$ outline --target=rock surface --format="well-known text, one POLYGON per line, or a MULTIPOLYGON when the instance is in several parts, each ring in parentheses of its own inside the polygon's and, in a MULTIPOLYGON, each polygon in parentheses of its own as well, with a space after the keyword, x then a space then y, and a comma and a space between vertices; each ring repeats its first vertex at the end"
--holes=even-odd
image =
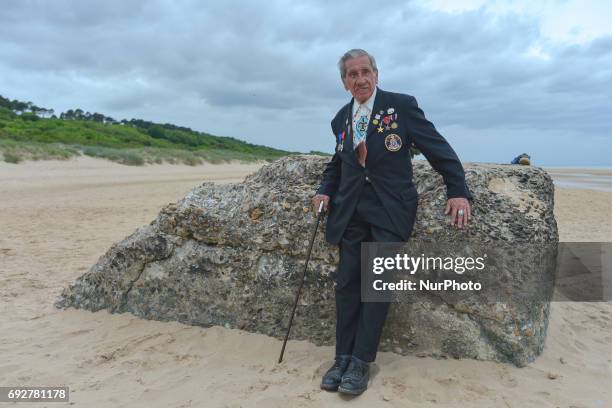
MULTIPOLYGON (((74 307, 95 311, 103 309, 118 313, 129 312, 146 319, 173 320, 206 327, 216 325, 262 333, 282 339, 305 258, 314 219, 309 202, 328 158, 315 156, 290 156, 265 166, 241 183, 221 185, 202 183, 180 200, 164 207, 156 219, 113 246, 88 271, 62 292, 54 305, 59 308, 74 307)), ((379 349, 398 353, 502 361, 524 366, 542 352, 548 323, 549 303, 513 301, 484 304, 455 304, 439 297, 423 295, 416 302, 392 304, 379 349)), ((517 245, 558 243, 558 236, 553 211, 553 186, 551 178, 542 169, 526 166, 465 164, 467 182, 474 196, 472 226, 466 230, 450 229, 442 210, 446 201, 443 180, 425 161, 414 161, 414 181, 419 193, 419 205, 412 240, 439 242, 471 241, 484 245, 517 245)), ((334 345, 335 315, 333 280, 339 249, 323 240, 325 228, 322 224, 315 241, 304 287, 291 333, 291 339, 307 339, 319 345, 334 345)), ((529 272, 532 280, 549 273, 534 265, 529 272)))

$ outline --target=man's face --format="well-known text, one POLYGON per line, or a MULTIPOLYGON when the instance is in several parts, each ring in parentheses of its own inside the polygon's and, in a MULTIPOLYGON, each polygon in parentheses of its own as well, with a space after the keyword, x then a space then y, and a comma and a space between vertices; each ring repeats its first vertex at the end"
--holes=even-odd
POLYGON ((367 55, 349 59, 345 62, 346 74, 343 80, 344 85, 346 90, 350 91, 353 96, 358 103, 363 103, 368 100, 373 93, 378 81, 378 76, 377 72, 373 70, 367 55))

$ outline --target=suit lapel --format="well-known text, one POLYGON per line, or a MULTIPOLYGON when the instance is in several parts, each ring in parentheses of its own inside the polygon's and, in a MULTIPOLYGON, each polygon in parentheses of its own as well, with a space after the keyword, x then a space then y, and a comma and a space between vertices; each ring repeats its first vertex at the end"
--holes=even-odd
POLYGON ((343 124, 346 135, 343 151, 348 157, 350 162, 355 166, 361 167, 357 161, 356 156, 354 151, 353 140, 352 117, 352 110, 354 99, 351 99, 351 102, 347 105, 343 124))
MULTIPOLYGON (((381 133, 377 132, 378 125, 372 123, 376 116, 381 110, 385 110, 387 101, 384 92, 377 87, 377 92, 373 106, 366 138, 367 155, 366 158, 366 167, 372 166, 380 157, 382 152, 380 150, 380 143, 374 143, 374 140, 378 137, 382 137, 381 133)), ((381 115, 380 122, 384 115, 381 115)))
POLYGON ((384 107, 384 98, 383 91, 377 87, 376 95, 373 106, 367 131, 366 136, 366 142, 368 139, 375 130, 378 127, 372 123, 375 118, 375 115, 379 113, 384 107))

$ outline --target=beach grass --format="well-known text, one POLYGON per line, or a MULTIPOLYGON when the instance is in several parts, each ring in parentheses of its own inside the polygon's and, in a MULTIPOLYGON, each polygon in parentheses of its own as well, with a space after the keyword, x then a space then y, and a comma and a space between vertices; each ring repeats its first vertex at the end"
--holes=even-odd
POLYGON ((249 163, 261 161, 273 161, 271 157, 263 157, 255 153, 235 151, 224 149, 204 149, 192 151, 174 148, 157 148, 153 147, 133 148, 114 148, 99 146, 90 146, 70 145, 55 143, 19 142, 7 139, 0 139, 0 160, 10 163, 19 163, 26 160, 67 160, 82 155, 105 159, 125 165, 138 166, 149 164, 159 164, 163 163, 193 165, 208 163, 216 164, 232 162, 240 162, 249 163))
POLYGON ((81 155, 101 158, 127 165, 159 164, 164 163, 195 165, 208 163, 272 161, 284 156, 297 153, 249 143, 230 137, 222 137, 168 124, 154 124, 150 122, 122 123, 105 123, 88 120, 71 120, 52 118, 42 118, 32 115, 19 115, 7 109, 0 107, 0 160, 11 163, 17 163, 27 160, 64 160, 81 155))

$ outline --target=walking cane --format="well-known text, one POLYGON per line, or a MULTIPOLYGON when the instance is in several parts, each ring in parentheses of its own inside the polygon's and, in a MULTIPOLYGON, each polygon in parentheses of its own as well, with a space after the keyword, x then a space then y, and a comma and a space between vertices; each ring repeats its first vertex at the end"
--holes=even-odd
POLYGON ((286 345, 290 332, 294 315, 302 288, 304 283, 306 271, 314 241, 317 231, 320 220, 322 215, 323 201, 321 201, 319 206, 318 213, 315 226, 311 237, 304 267, 301 278, 301 281, 296 295, 287 330, 284 340, 279 359, 278 363, 282 362, 283 357, 286 345))

